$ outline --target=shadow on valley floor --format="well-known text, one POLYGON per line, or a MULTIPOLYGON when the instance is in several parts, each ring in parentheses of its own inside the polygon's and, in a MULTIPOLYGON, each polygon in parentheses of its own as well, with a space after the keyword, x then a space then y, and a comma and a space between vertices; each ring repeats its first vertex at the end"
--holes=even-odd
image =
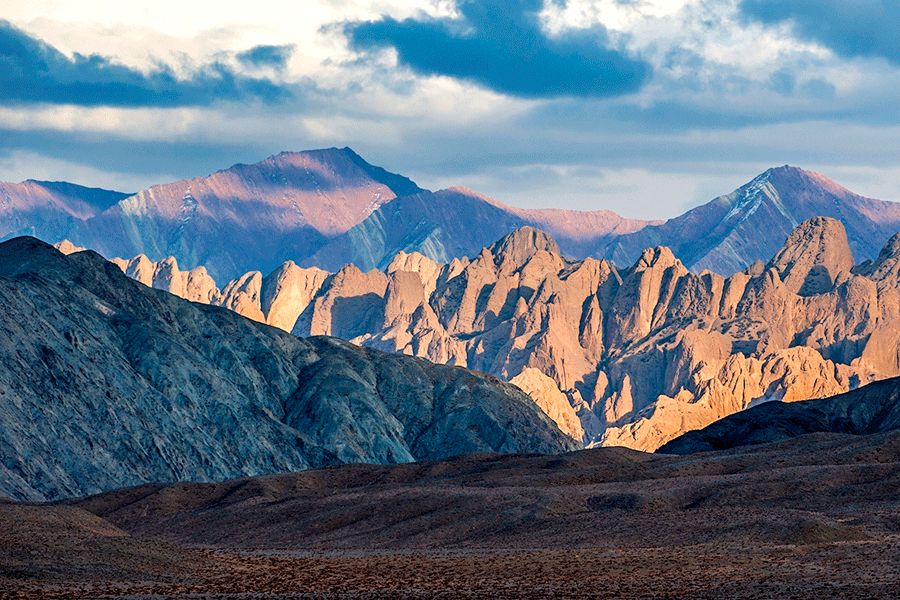
POLYGON ((217 484, 148 485, 52 505, 0 504, 0 566, 0 586, 8 597, 186 596, 197 597, 503 597, 590 596, 628 598, 689 597, 893 598, 900 594, 900 432, 861 436, 814 434, 778 443, 687 456, 653 455, 621 449, 597 449, 556 456, 471 455, 448 461, 392 466, 351 465, 316 471, 234 480, 217 484))

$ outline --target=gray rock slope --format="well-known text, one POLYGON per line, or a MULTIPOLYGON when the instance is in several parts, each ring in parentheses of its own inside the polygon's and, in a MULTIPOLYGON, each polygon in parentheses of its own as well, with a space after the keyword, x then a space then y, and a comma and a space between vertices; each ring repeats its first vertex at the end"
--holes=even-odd
POLYGON ((781 441, 813 433, 833 433, 861 435, 900 430, 900 378, 893 378, 874 383, 831 398, 790 403, 768 402, 722 419, 703 429, 689 432, 662 446, 657 452, 667 454, 686 454, 781 441))
POLYGON ((522 391, 493 378, 458 368, 434 365, 422 359, 390 355, 329 338, 300 339, 219 308, 195 304, 136 283, 92 251, 66 256, 35 238, 18 238, 0 244, 0 493, 15 499, 39 500, 86 494, 153 481, 202 481, 347 463, 391 463, 440 458, 473 451, 560 453, 574 446, 522 391))

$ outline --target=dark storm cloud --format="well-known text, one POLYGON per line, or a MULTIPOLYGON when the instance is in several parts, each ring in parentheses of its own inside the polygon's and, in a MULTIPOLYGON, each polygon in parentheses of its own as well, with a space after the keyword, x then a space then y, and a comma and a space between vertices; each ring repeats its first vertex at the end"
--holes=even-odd
POLYGON ((0 104, 46 103, 91 106, 142 106, 165 107, 209 105, 219 100, 251 100, 274 101, 290 95, 286 89, 268 80, 242 76, 226 65, 218 62, 207 65, 187 79, 179 79, 168 67, 160 66, 147 73, 116 63, 98 54, 67 56, 52 46, 27 34, 6 21, 0 20, 0 104))
POLYGON ((542 28, 537 14, 543 7, 543 0, 517 0, 506 2, 490 0, 462 0, 457 4, 461 19, 410 19, 398 20, 388 17, 375 21, 345 24, 345 31, 353 48, 360 51, 394 47, 400 63, 420 74, 448 76, 470 81, 498 92, 514 96, 538 98, 563 97, 605 97, 625 94, 639 90, 648 78, 651 70, 647 63, 610 47, 606 30, 599 26, 550 37, 542 28))
MULTIPOLYGON (((170 173, 186 177, 206 174, 239 162, 255 162, 275 152, 265 141, 250 140, 239 142, 197 139, 153 140, 136 140, 116 136, 86 132, 49 130, 32 130, 24 131, 0 128, 0 159, 11 157, 14 153, 23 151, 103 171, 137 176, 161 173, 170 173)), ((108 183, 103 185, 115 187, 108 183)))
POLYGON ((293 53, 294 49, 294 45, 259 45, 239 53, 235 57, 243 64, 256 67, 266 67, 283 68, 287 63, 293 53))
POLYGON ((894 64, 900 64, 900 0, 741 0, 740 9, 746 17, 768 24, 790 22, 799 37, 825 45, 841 57, 881 57, 894 64))

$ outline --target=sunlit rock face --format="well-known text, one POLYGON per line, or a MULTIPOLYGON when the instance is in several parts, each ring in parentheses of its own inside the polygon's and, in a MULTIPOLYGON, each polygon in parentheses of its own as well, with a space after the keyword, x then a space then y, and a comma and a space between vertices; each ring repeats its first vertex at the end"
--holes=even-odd
POLYGON ((743 446, 783 442, 792 438, 818 433, 849 434, 855 436, 880 434, 900 429, 900 376, 879 381, 830 398, 794 403, 769 402, 729 416, 703 428, 686 433, 662 446, 657 452, 673 454, 688 454, 728 449, 743 446))
POLYGON ((711 272, 691 273, 668 247, 647 248, 630 268, 622 269, 603 259, 567 260, 549 235, 530 226, 517 230, 471 258, 440 265, 419 254, 399 255, 384 272, 347 266, 334 275, 298 269, 293 301, 283 301, 291 316, 280 324, 273 321, 269 307, 279 304, 280 294, 246 292, 246 276, 226 285, 213 302, 301 335, 334 335, 371 347, 483 371, 521 385, 562 430, 583 443, 653 449, 681 433, 766 400, 800 400, 836 394, 872 380, 900 374, 900 235, 892 238, 876 259, 855 267, 844 226, 832 218, 814 218, 798 225, 768 264, 757 263, 727 278, 711 272), (564 396, 571 411, 560 405, 564 396))

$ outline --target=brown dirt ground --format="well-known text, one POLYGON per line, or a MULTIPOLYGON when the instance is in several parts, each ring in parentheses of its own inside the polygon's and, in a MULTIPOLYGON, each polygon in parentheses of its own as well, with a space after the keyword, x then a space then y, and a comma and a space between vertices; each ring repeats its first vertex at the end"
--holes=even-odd
POLYGON ((449 461, 387 467, 358 465, 312 472, 261 477, 219 483, 142 486, 55 505, 0 504, 0 598, 176 597, 180 598, 557 597, 644 598, 900 598, 900 433, 861 437, 818 435, 760 447, 682 457, 603 449, 560 456, 469 456, 449 461))

